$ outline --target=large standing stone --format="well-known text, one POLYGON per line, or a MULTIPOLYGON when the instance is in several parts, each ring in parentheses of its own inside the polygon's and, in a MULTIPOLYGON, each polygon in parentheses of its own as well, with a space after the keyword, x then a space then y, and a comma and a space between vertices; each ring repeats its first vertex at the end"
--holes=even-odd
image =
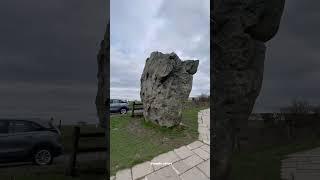
POLYGON ((101 47, 98 54, 97 58, 98 66, 98 72, 97 76, 98 80, 98 88, 95 102, 98 118, 99 118, 100 126, 106 129, 105 137, 107 149, 106 150, 106 177, 110 177, 110 160, 109 156, 110 152, 110 149, 108 145, 110 144, 110 137, 108 132, 109 126, 110 125, 108 119, 110 119, 110 117, 106 115, 109 109, 109 101, 108 103, 110 89, 109 86, 110 79, 109 76, 110 62, 109 64, 110 56, 110 50, 109 52, 110 44, 110 23, 108 22, 106 31, 104 36, 104 40, 101 43, 101 47))
POLYGON ((214 80, 213 92, 214 100, 213 116, 215 121, 215 136, 214 143, 216 147, 214 153, 216 158, 215 167, 216 171, 215 176, 216 179, 227 179, 230 171, 230 159, 233 151, 236 134, 240 135, 246 132, 247 121, 261 88, 263 76, 265 53, 266 48, 264 43, 272 38, 278 30, 284 6, 284 0, 214 0, 211 12, 214 12, 210 22, 213 23, 211 43, 213 46, 214 80))
POLYGON ((179 57, 174 53, 168 54, 164 54, 160 52, 152 52, 149 58, 147 58, 141 79, 141 88, 140 95, 143 105, 145 119, 161 126, 165 126, 169 127, 177 125, 181 122, 182 109, 184 102, 188 99, 192 86, 193 75, 197 72, 199 61, 197 60, 191 60, 181 61, 179 57))
POLYGON ((110 40, 109 35, 110 29, 110 25, 108 22, 106 31, 104 36, 104 40, 101 41, 100 48, 99 52, 97 56, 98 71, 97 75, 98 81, 98 86, 96 98, 95 102, 96 106, 97 114, 100 122, 100 126, 104 127, 105 129, 107 126, 107 119, 110 117, 107 117, 108 105, 107 101, 109 97, 109 71, 110 63, 109 65, 110 55, 109 49, 110 45, 109 40, 110 40))

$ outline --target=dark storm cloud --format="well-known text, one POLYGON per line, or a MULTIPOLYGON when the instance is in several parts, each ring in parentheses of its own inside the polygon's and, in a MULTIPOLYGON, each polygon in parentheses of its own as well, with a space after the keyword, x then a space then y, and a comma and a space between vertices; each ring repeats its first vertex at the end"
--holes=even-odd
POLYGON ((69 123, 80 120, 96 122, 96 115, 94 102, 96 90, 97 61, 96 56, 99 49, 99 45, 104 35, 107 19, 107 5, 106 0, 32 0, 26 1, 16 0, 0 0, 0 99, 0 117, 28 117, 32 116, 46 118, 52 117, 60 118, 69 123))
POLYGON ((268 43, 267 56, 266 54, 264 81, 262 91, 258 99, 255 110, 258 111, 278 111, 280 107, 284 106, 290 103, 292 99, 296 98, 308 100, 311 103, 316 104, 320 104, 320 98, 318 92, 320 92, 320 86, 318 82, 320 82, 320 55, 319 51, 320 45, 320 37, 318 33, 320 30, 320 24, 318 22, 320 17, 320 13, 318 9, 320 2, 307 0, 307 1, 292 0, 286 2, 286 6, 279 31, 275 38, 268 43))
POLYGON ((92 1, 82 0, 74 0, 70 1, 60 0, 48 0, 44 1, 36 0, 21 1, 17 0, 6 0, 0 2, 0 19, 1 23, 0 44, 0 58, 1 62, 0 71, 0 80, 44 81, 67 80, 91 81, 95 78, 96 72, 96 61, 95 57, 97 53, 99 42, 102 39, 106 20, 106 4, 104 0, 96 0, 92 1))

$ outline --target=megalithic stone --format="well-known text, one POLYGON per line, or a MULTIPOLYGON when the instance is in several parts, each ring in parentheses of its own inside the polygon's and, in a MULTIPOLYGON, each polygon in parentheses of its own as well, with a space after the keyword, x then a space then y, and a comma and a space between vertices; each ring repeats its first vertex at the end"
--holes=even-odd
POLYGON ((100 50, 97 56, 98 70, 97 79, 98 77, 98 88, 95 102, 97 111, 97 114, 100 122, 100 126, 104 127, 105 129, 107 126, 107 119, 110 118, 106 116, 109 109, 107 108, 109 104, 108 100, 109 98, 109 67, 110 57, 109 46, 110 46, 109 39, 110 25, 108 22, 106 31, 104 36, 104 40, 102 40, 100 46, 100 50))
POLYGON ((143 104, 145 120, 161 126, 171 127, 180 124, 182 112, 183 104, 187 101, 192 88, 193 76, 197 71, 199 60, 190 60, 182 61, 175 53, 165 54, 158 52, 152 52, 149 58, 147 58, 141 78, 141 87, 140 96, 143 104))
POLYGON ((106 167, 105 165, 106 171, 105 175, 108 179, 110 176, 110 122, 109 124, 110 117, 108 112, 109 112, 110 79, 110 24, 110 0, 106 0, 106 19, 107 23, 106 30, 104 35, 104 39, 102 40, 100 45, 100 49, 97 56, 98 71, 97 76, 98 82, 98 86, 97 93, 95 101, 98 119, 99 119, 99 123, 101 127, 105 128, 106 153, 106 157, 105 161, 106 163, 106 167))
POLYGON ((110 159, 109 154, 110 156, 110 151, 109 144, 110 146, 109 125, 109 121, 107 121, 111 118, 108 116, 109 106, 109 98, 110 90, 109 85, 110 79, 109 81, 110 58, 109 45, 110 47, 109 39, 110 41, 109 35, 110 37, 110 25, 108 21, 104 38, 101 42, 99 52, 97 56, 98 70, 97 76, 98 80, 98 88, 96 97, 95 101, 98 119, 99 119, 99 123, 101 127, 105 128, 106 146, 106 177, 110 177, 110 159))
POLYGON ((211 43, 213 47, 213 60, 214 65, 213 70, 214 74, 213 83, 213 116, 215 123, 215 137, 214 141, 215 147, 214 153, 215 161, 215 170, 214 179, 224 180, 229 178, 231 167, 231 156, 234 150, 234 144, 236 136, 245 136, 249 116, 261 89, 263 76, 265 53, 266 48, 264 43, 272 38, 278 30, 285 2, 284 0, 250 0, 246 1, 240 0, 214 0, 212 8, 211 22, 213 26, 211 29, 212 38, 211 43))

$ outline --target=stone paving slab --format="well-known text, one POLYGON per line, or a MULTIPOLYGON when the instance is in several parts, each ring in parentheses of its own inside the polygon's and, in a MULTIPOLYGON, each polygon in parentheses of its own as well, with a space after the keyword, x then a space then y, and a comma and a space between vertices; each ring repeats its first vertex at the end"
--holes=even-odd
POLYGON ((182 161, 179 161, 177 162, 172 165, 173 167, 176 171, 178 175, 182 174, 183 173, 192 168, 192 167, 188 165, 182 161))
POLYGON ((320 153, 320 148, 315 148, 310 150, 294 153, 293 153, 287 156, 290 157, 301 156, 305 156, 310 155, 310 156, 314 155, 316 156, 320 156, 319 151, 320 153))
POLYGON ((171 151, 168 152, 163 154, 161 154, 152 159, 151 162, 154 169, 155 170, 157 170, 170 164, 171 163, 173 163, 180 160, 180 158, 175 152, 171 151))
POLYGON ((158 171, 154 172, 150 174, 145 177, 145 180, 180 180, 180 179, 176 172, 172 167, 173 166, 168 166, 163 168, 158 171))
POLYGON ((311 150, 295 153, 289 155, 288 158, 281 161, 281 178, 284 180, 316 180, 314 179, 320 180, 320 148, 316 148, 311 150))
POLYGON ((198 113, 198 124, 199 140, 207 144, 210 144, 210 109, 205 109, 207 110, 203 110, 198 113))
POLYGON ((181 161, 183 161, 183 162, 191 167, 195 166, 204 161, 204 160, 199 157, 199 156, 195 154, 191 156, 181 161))
POLYGON ((196 141, 186 146, 190 149, 190 150, 195 149, 205 144, 203 144, 203 143, 199 141, 196 141))
POLYGON ((205 160, 209 159, 210 158, 210 154, 207 152, 203 150, 199 147, 199 148, 192 150, 192 151, 198 155, 200 157, 205 160))
POLYGON ((135 180, 143 177, 153 172, 153 169, 150 161, 146 161, 146 162, 136 165, 133 167, 132 168, 132 179, 135 180))
POLYGON ((115 176, 110 177, 111 180, 136 180, 138 179, 151 180, 208 180, 210 177, 210 131, 209 133, 210 125, 210 111, 209 109, 203 110, 198 113, 199 133, 199 140, 193 142, 187 145, 159 155, 155 157, 150 161, 145 162, 134 166, 132 168, 118 171, 115 176))
POLYGON ((123 169, 125 170, 121 170, 116 173, 116 177, 114 177, 118 180, 127 180, 132 179, 132 176, 131 169, 123 169))
POLYGON ((210 178, 210 160, 207 160, 203 162, 196 166, 206 175, 206 176, 210 178))
POLYGON ((193 168, 182 174, 180 177, 182 180, 209 180, 209 178, 201 172, 198 168, 194 167, 193 168))
POLYGON ((183 159, 192 155, 193 155, 193 153, 190 149, 185 146, 183 146, 179 148, 174 150, 175 153, 182 159, 183 159))
POLYGON ((200 147, 201 149, 209 153, 210 153, 210 146, 208 145, 204 145, 200 147))

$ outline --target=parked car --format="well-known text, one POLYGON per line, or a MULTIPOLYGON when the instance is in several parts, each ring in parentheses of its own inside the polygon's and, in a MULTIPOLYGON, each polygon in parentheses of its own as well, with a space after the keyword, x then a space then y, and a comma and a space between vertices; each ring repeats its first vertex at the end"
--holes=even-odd
POLYGON ((110 112, 124 114, 126 114, 129 109, 129 103, 127 101, 118 99, 110 99, 110 112))
POLYGON ((9 162, 26 161, 31 161, 35 164, 40 165, 47 165, 51 164, 54 158, 62 154, 63 148, 61 141, 61 134, 58 128, 54 127, 49 121, 45 121, 37 119, 31 119, 27 120, 21 119, 0 119, 0 162, 4 163, 9 162))

